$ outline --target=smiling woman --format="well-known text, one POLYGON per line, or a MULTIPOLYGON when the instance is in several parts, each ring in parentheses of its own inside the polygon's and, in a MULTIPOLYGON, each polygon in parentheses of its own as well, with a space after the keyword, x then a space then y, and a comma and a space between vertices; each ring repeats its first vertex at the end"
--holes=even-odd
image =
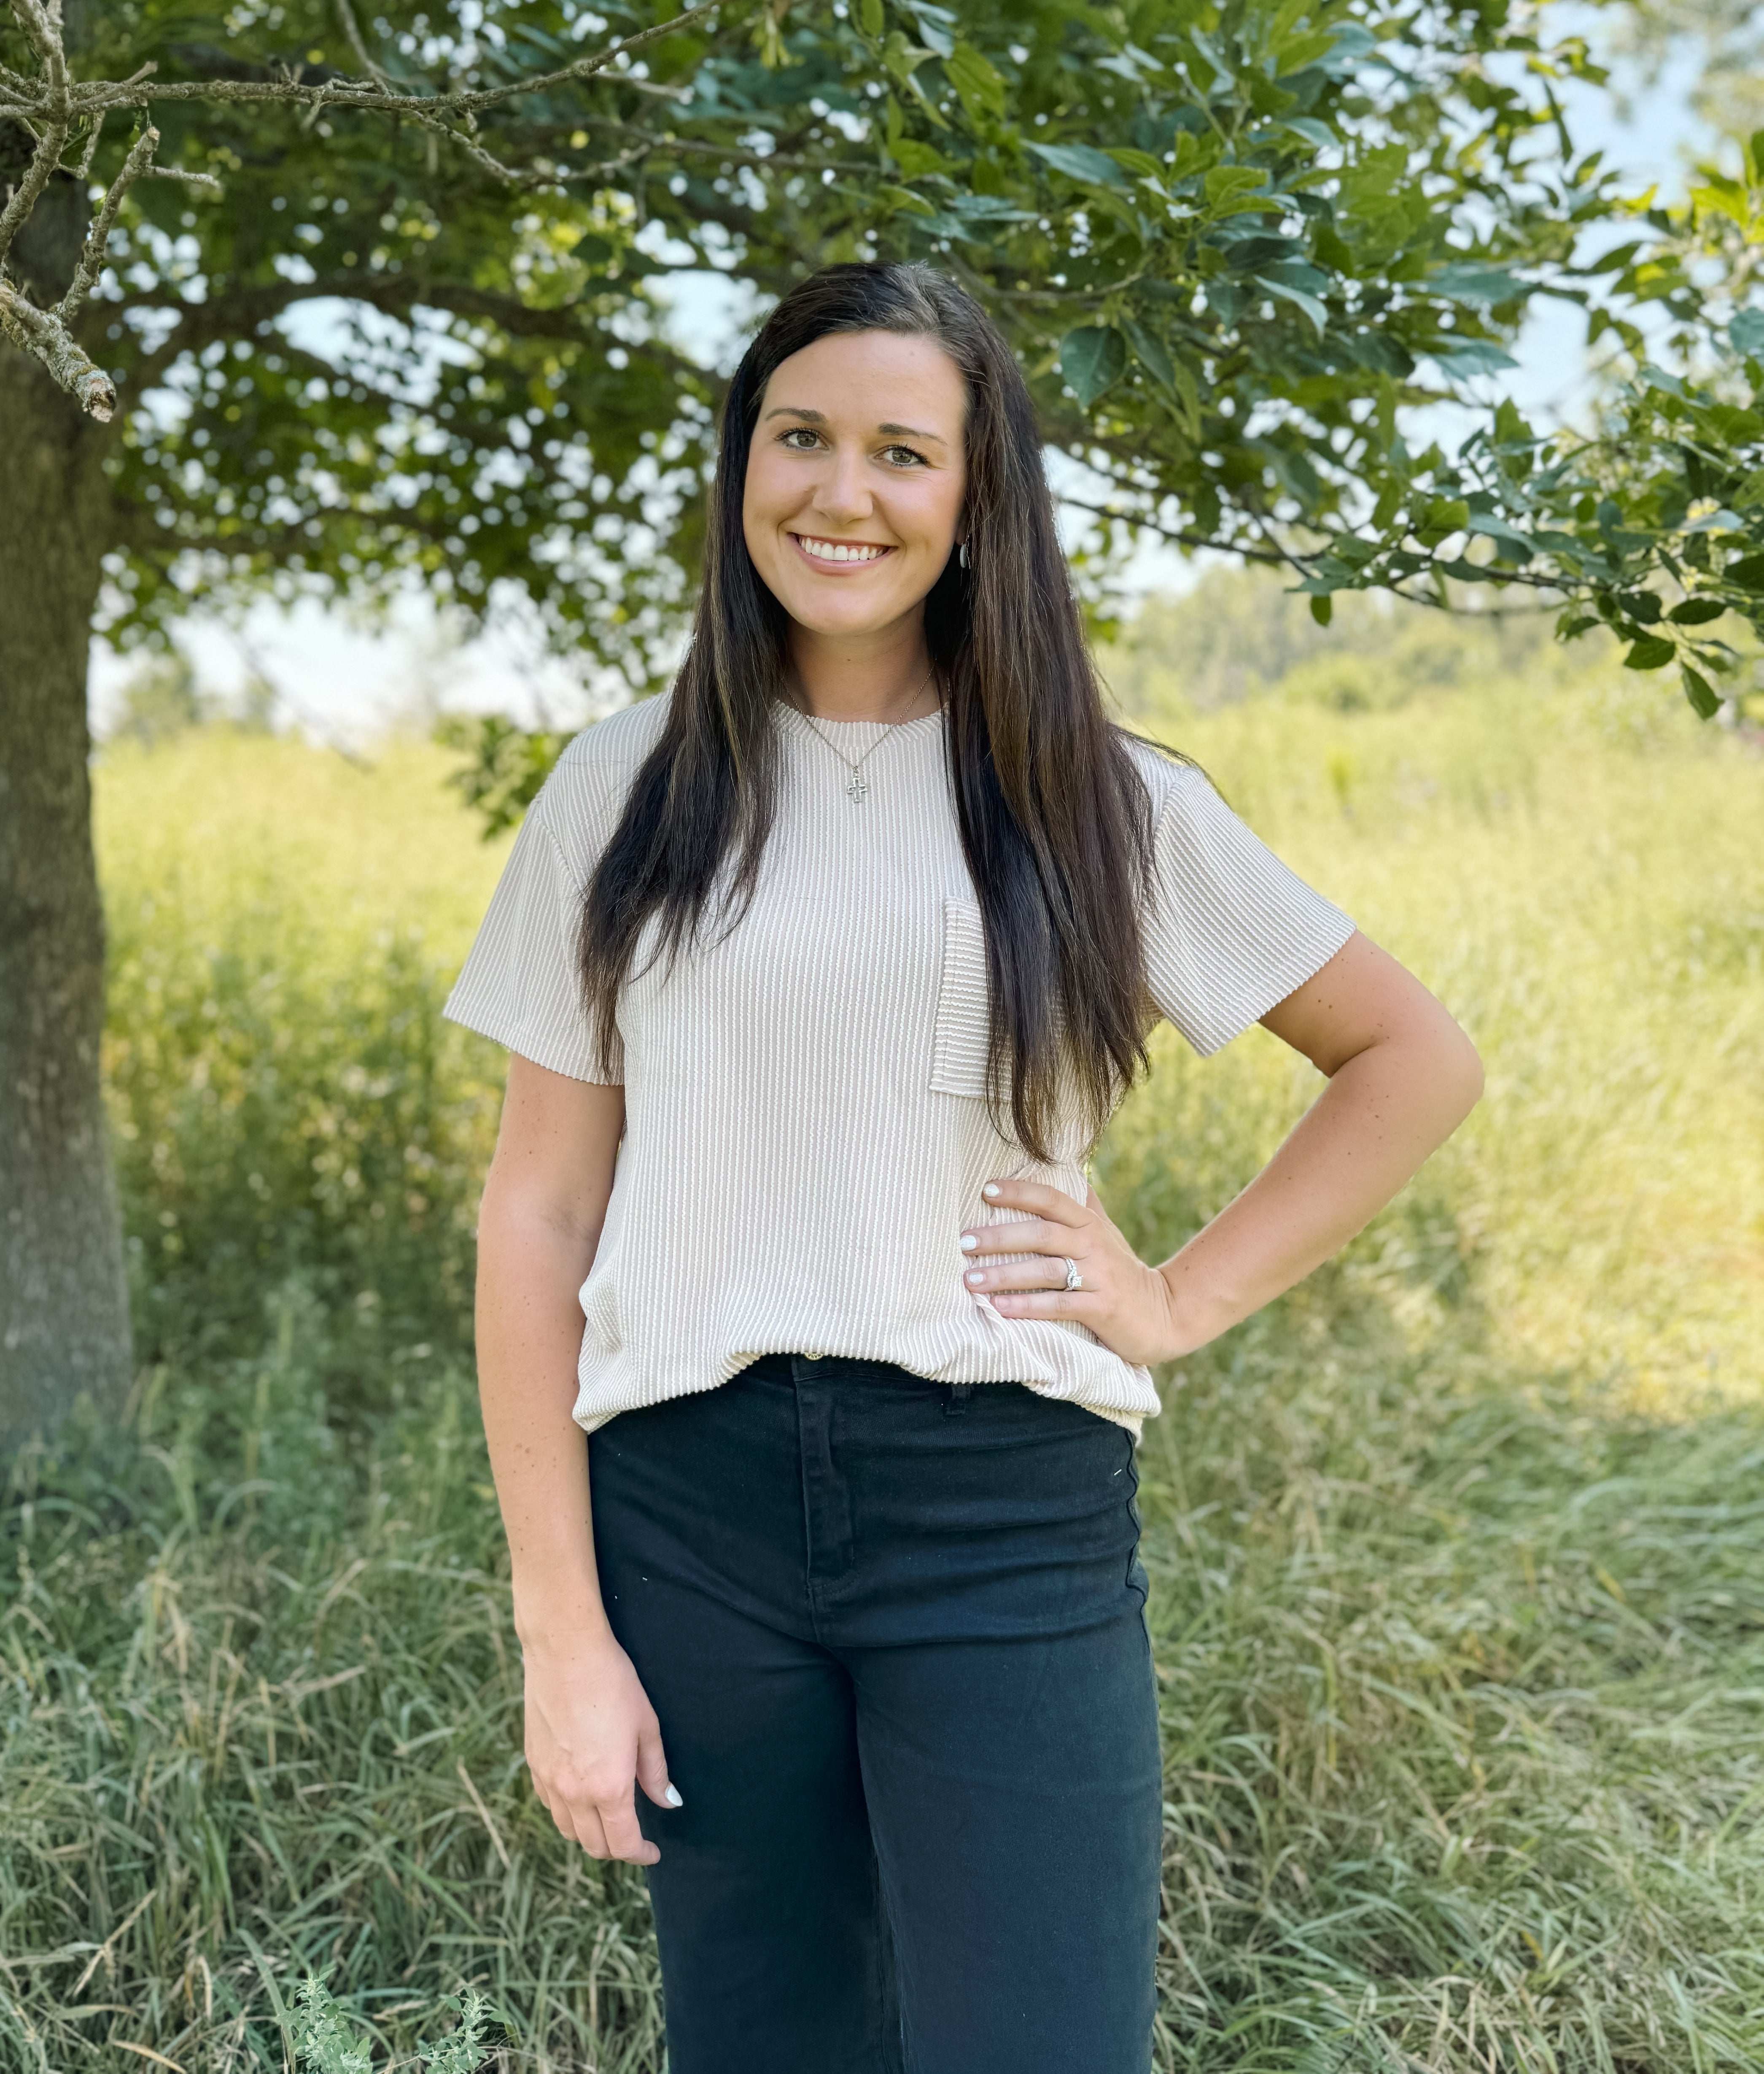
POLYGON ((1398 1188, 1476 1098, 1476 1056, 1441 1006, 1256 841, 1195 769, 1110 725, 1081 634, 1021 372, 978 307, 927 268, 870 265, 817 274, 779 304, 730 384, 696 637, 671 695, 601 722, 570 747, 530 813, 449 1010, 515 1055, 481 1221, 478 1342, 483 1411, 511 1555, 532 1783, 565 1837, 648 1867, 662 1954, 671 2074, 1145 2074, 1151 2058, 1163 1791, 1134 1498, 1134 1436, 1159 1403, 1149 1367, 1211 1341, 1321 1262, 1398 1188), (1331 1076, 1325 1093, 1261 1177, 1161 1268, 1139 1262, 1086 1184, 1084 1160, 1163 1015, 1205 1054, 1259 1018, 1331 1076))
POLYGON ((934 339, 880 332, 829 335, 798 352, 775 374, 750 448, 743 514, 743 539, 758 573, 799 630, 793 642, 799 671, 810 651, 809 671, 825 657, 824 713, 841 720, 904 721, 936 709, 939 700, 927 668, 903 708, 890 698, 912 673, 923 646, 922 601, 944 570, 959 531, 967 485, 964 443, 967 392, 959 369, 934 339), (879 397, 910 423, 876 415, 879 397))

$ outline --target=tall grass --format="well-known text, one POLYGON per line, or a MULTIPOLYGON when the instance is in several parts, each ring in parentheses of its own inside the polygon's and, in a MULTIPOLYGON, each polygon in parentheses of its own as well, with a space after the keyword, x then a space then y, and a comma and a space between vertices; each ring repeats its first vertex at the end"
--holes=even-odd
MULTIPOLYGON (((1537 676, 1385 712, 1274 696, 1197 716, 1142 676, 1140 713, 1200 757, 1257 826, 1445 996, 1484 1048, 1490 1093, 1468 1129, 1339 1261, 1174 1375, 1141 1459, 1169 1777, 1159 2067, 1171 2074, 1673 2074, 1764 2063, 1764 759, 1738 742, 1656 721, 1614 680, 1537 676)), ((101 816, 120 973, 112 1075, 156 1346, 124 1431, 80 1433, 17 1471, 0 1612, 0 2070, 281 2066, 289 1993, 310 1966, 393 2056, 410 2054, 441 1994, 478 1985, 510 2025, 508 2064, 659 2074, 658 1994, 642 1883, 564 1849, 524 1784, 506 1581, 460 1336, 472 1185, 494 1113, 494 1057, 437 1028, 436 1005, 497 868, 415 749, 363 774, 295 747, 200 736, 101 773, 101 816), (373 1155, 333 1210, 323 1113, 373 1155), (416 1122, 440 1151, 421 1189, 407 1176, 416 1122)), ((1146 1250, 1172 1246, 1237 1188, 1310 1097, 1310 1070, 1255 1032, 1204 1067, 1168 1042, 1097 1160, 1098 1188, 1146 1250)))
POLYGON ((99 830, 110 941, 112 1010, 106 1055, 131 1252, 138 1342, 148 1357, 180 1361, 243 1353, 262 1341, 264 1294, 298 1275, 333 1309, 333 1395, 349 1376, 357 1399, 378 1399, 377 1378, 414 1345, 466 1344, 474 1192, 491 1142, 502 1064, 496 1049, 439 1018, 440 1005, 491 887, 501 857, 481 846, 440 790, 435 752, 394 743, 369 768, 214 727, 153 753, 113 747, 99 788, 99 830))

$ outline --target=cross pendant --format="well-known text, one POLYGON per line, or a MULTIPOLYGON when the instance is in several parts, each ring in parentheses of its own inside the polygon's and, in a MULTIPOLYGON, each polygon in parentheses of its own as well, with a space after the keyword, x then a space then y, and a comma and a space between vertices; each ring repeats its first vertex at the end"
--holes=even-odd
POLYGON ((848 782, 846 788, 849 797, 855 803, 861 803, 869 791, 867 782, 861 772, 854 771, 848 782))

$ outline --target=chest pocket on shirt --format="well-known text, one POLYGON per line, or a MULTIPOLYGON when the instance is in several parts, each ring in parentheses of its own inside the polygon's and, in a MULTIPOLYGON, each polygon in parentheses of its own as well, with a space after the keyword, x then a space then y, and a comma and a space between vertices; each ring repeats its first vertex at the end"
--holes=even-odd
POLYGON ((985 1097, 989 1025, 989 994, 982 911, 977 903, 946 898, 943 904, 942 951, 929 1088, 933 1092, 981 1100, 985 1097))

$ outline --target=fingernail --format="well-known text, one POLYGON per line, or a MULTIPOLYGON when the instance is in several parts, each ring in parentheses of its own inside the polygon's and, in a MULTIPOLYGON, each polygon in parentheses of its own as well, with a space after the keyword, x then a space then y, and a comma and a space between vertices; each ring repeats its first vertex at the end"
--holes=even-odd
POLYGON ((983 1283, 985 1278, 983 1271, 977 1270, 970 1271, 965 1278, 969 1285, 977 1286, 983 1283))
POLYGON ((985 1185, 981 1192, 984 1196, 989 1199, 997 1199, 1002 1192, 998 1184, 989 1184, 985 1185))
POLYGON ((678 1808, 683 1805, 682 1797, 675 1786, 671 1782, 666 1788, 664 1796, 667 1804, 672 1808, 678 1808))
POLYGON ((971 1252, 977 1250, 978 1242, 973 1234, 965 1233, 960 1237, 960 1244, 962 1250, 971 1252))

